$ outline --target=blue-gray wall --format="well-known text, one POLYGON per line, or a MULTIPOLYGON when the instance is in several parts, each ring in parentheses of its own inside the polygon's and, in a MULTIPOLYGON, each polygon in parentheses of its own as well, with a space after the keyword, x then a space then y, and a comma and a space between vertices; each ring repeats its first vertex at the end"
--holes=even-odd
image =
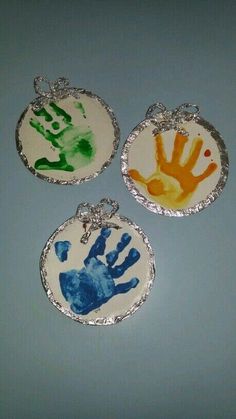
POLYGON ((104 0, 25 1, 7 0, 1 4, 1 150, 1 270, 1 410, 0 417, 4 419, 65 419, 155 419, 227 419, 236 417, 235 391, 236 341, 235 333, 236 307, 235 252, 236 139, 235 130, 235 25, 236 3, 232 1, 104 0), (170 107, 189 101, 201 105, 202 116, 209 120, 222 133, 229 151, 231 165, 228 183, 220 199, 202 213, 182 219, 170 219, 148 212, 128 194, 120 173, 119 160, 121 147, 111 166, 94 181, 76 187, 54 186, 35 178, 24 167, 15 149, 14 134, 16 122, 21 112, 34 97, 32 82, 35 75, 44 75, 53 80, 59 76, 67 76, 75 86, 85 87, 101 96, 113 107, 121 127, 121 146, 130 131, 143 117, 148 106, 158 99, 170 107), (61 314, 49 303, 41 286, 38 263, 41 250, 50 233, 74 212, 78 203, 84 201, 96 202, 106 195, 120 201, 120 211, 141 225, 150 239, 156 254, 158 277, 148 301, 133 317, 114 327, 82 327, 61 314))

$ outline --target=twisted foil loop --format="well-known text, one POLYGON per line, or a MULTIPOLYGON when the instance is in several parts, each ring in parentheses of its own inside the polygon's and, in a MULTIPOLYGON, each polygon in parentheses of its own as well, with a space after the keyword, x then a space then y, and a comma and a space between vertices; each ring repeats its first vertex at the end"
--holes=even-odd
POLYGON ((77 209, 76 216, 85 226, 85 230, 87 224, 91 224, 88 229, 82 236, 80 240, 81 243, 86 244, 91 236, 92 231, 102 228, 102 227, 120 229, 121 227, 114 223, 107 221, 117 212, 119 208, 119 204, 114 200, 109 199, 111 198, 103 198, 98 204, 94 205, 87 203, 81 203, 77 209), (106 210, 106 205, 111 207, 111 210, 106 210))
POLYGON ((32 108, 34 111, 38 111, 46 105, 52 101, 57 101, 65 98, 73 94, 76 98, 80 98, 78 92, 74 89, 69 87, 69 81, 66 77, 61 77, 57 79, 53 82, 48 80, 45 76, 37 76, 34 80, 34 86, 35 92, 39 95, 32 103, 32 108), (44 89, 42 84, 47 85, 47 90, 44 89))
POLYGON ((198 116, 200 111, 199 106, 189 103, 185 103, 179 106, 173 110, 168 110, 164 104, 157 102, 149 107, 146 113, 146 119, 152 119, 153 124, 157 126, 153 131, 154 136, 158 133, 173 129, 183 135, 188 137, 189 133, 181 126, 184 122, 193 120, 198 116))

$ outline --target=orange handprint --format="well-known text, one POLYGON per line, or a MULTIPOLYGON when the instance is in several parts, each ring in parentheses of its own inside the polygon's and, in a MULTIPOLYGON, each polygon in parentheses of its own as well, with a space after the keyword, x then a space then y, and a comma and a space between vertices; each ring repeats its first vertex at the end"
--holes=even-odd
POLYGON ((176 209, 184 208, 189 201, 196 190, 200 182, 201 182, 208 177, 217 169, 217 163, 210 163, 203 173, 197 176, 193 175, 192 170, 195 166, 198 160, 203 145, 203 141, 200 137, 194 139, 188 156, 185 162, 181 164, 181 160, 185 145, 188 141, 188 137, 177 132, 175 139, 171 160, 167 162, 167 159, 164 148, 162 135, 158 133, 155 137, 156 159, 157 166, 155 172, 150 175, 147 179, 143 177, 137 169, 130 169, 128 173, 132 178, 143 186, 152 197, 156 201, 165 207, 176 209))

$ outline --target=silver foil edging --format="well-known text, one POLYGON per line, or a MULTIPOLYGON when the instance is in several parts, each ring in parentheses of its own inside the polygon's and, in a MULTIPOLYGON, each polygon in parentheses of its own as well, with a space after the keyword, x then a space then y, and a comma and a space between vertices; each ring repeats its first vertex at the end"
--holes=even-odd
POLYGON ((114 217, 121 221, 126 223, 133 228, 140 235, 148 253, 149 257, 149 278, 147 283, 146 290, 142 295, 139 301, 134 304, 123 315, 115 316, 103 317, 99 317, 94 320, 87 320, 80 316, 73 313, 69 310, 64 308, 54 297, 52 290, 51 290, 47 280, 47 271, 45 267, 48 253, 55 238, 59 232, 64 230, 67 226, 78 220, 78 217, 76 215, 65 221, 62 225, 58 227, 48 240, 42 252, 40 260, 40 271, 42 284, 49 300, 57 309, 70 318, 75 321, 85 325, 99 326, 106 325, 113 325, 118 323, 134 314, 137 310, 146 300, 154 283, 156 271, 154 252, 153 251, 148 238, 145 234, 143 230, 135 223, 126 217, 121 215, 116 214, 114 217))
POLYGON ((117 120, 113 111, 111 107, 101 98, 95 94, 91 92, 81 88, 70 88, 69 91, 70 95, 76 98, 81 94, 84 94, 100 103, 107 112, 111 119, 114 130, 113 150, 108 160, 104 162, 100 169, 92 174, 79 179, 75 176, 70 180, 59 180, 49 176, 44 175, 36 171, 33 166, 29 165, 27 158, 23 152, 23 149, 19 134, 20 129, 26 113, 34 106, 36 100, 33 100, 21 115, 16 127, 16 131, 15 135, 16 141, 16 147, 19 154, 24 164, 31 173, 35 176, 50 183, 56 184, 67 185, 73 185, 82 183, 93 179, 103 172, 111 163, 118 149, 120 138, 120 129, 117 120))
POLYGON ((221 163, 221 171, 219 181, 214 189, 205 199, 200 201, 195 205, 186 209, 173 210, 165 208, 158 204, 149 200, 138 190, 130 176, 128 175, 129 165, 129 150, 131 145, 142 131, 147 127, 151 125, 155 125, 156 121, 152 118, 146 119, 137 125, 129 135, 123 147, 121 155, 121 170, 124 181, 129 191, 139 203, 151 211, 155 213, 167 216, 172 216, 179 217, 186 216, 200 212, 207 207, 219 197, 226 183, 228 177, 229 163, 227 150, 223 140, 219 132, 209 122, 198 116, 193 119, 194 121, 205 128, 211 135, 214 140, 215 140, 219 150, 221 163))

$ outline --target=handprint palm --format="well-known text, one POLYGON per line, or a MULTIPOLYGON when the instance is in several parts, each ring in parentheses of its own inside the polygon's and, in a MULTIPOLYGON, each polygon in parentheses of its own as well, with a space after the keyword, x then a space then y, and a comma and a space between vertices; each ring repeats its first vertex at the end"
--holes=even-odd
MULTIPOLYGON (((102 228, 99 235, 90 250, 88 255, 84 261, 84 266, 81 270, 73 269, 69 271, 60 273, 59 278, 61 290, 64 297, 70 304, 71 310, 75 313, 85 315, 104 304, 114 296, 121 293, 126 293, 137 286, 139 282, 138 278, 132 278, 129 282, 121 283, 116 285, 114 280, 121 277, 127 269, 136 263, 140 257, 140 253, 134 248, 130 249, 128 255, 120 265, 113 266, 116 262, 120 254, 131 241, 131 237, 128 233, 124 233, 121 238, 115 249, 106 255, 106 264, 98 259, 98 255, 104 255, 106 246, 106 241, 111 233, 111 229, 107 228, 102 228)), ((69 241, 55 243, 55 250, 59 260, 63 262, 67 260, 67 254, 71 246, 69 241)))
MULTIPOLYGON (((51 123, 52 128, 55 132, 45 129, 43 125, 35 118, 31 118, 30 124, 37 132, 43 136, 43 138, 51 143, 53 147, 59 149, 59 160, 51 162, 45 157, 38 159, 35 163, 35 168, 41 170, 58 170, 69 171, 71 172, 90 163, 95 154, 94 136, 90 129, 83 129, 78 126, 73 126, 71 116, 53 102, 48 105, 53 113, 54 112, 57 117, 61 117, 65 127, 61 132, 55 133, 60 129, 60 125, 58 121, 53 121, 53 118, 49 111, 43 108, 39 111, 33 111, 36 116, 44 118, 47 123, 51 123)), ((79 102, 75 102, 75 107, 79 109, 85 118, 83 106, 79 102)))
POLYGON ((135 181, 140 182, 150 195, 158 202, 163 205, 173 209, 182 208, 188 203, 199 184, 201 182, 208 177, 217 169, 217 163, 210 163, 206 169, 202 174, 196 176, 191 172, 198 160, 203 145, 203 141, 201 138, 197 138, 193 141, 192 146, 187 159, 183 164, 180 161, 182 157, 185 145, 188 140, 187 136, 177 133, 175 139, 173 153, 170 161, 168 161, 164 150, 163 139, 161 134, 156 135, 155 139, 156 157, 157 166, 155 172, 147 178, 143 177, 137 169, 130 169, 128 173, 135 181))

